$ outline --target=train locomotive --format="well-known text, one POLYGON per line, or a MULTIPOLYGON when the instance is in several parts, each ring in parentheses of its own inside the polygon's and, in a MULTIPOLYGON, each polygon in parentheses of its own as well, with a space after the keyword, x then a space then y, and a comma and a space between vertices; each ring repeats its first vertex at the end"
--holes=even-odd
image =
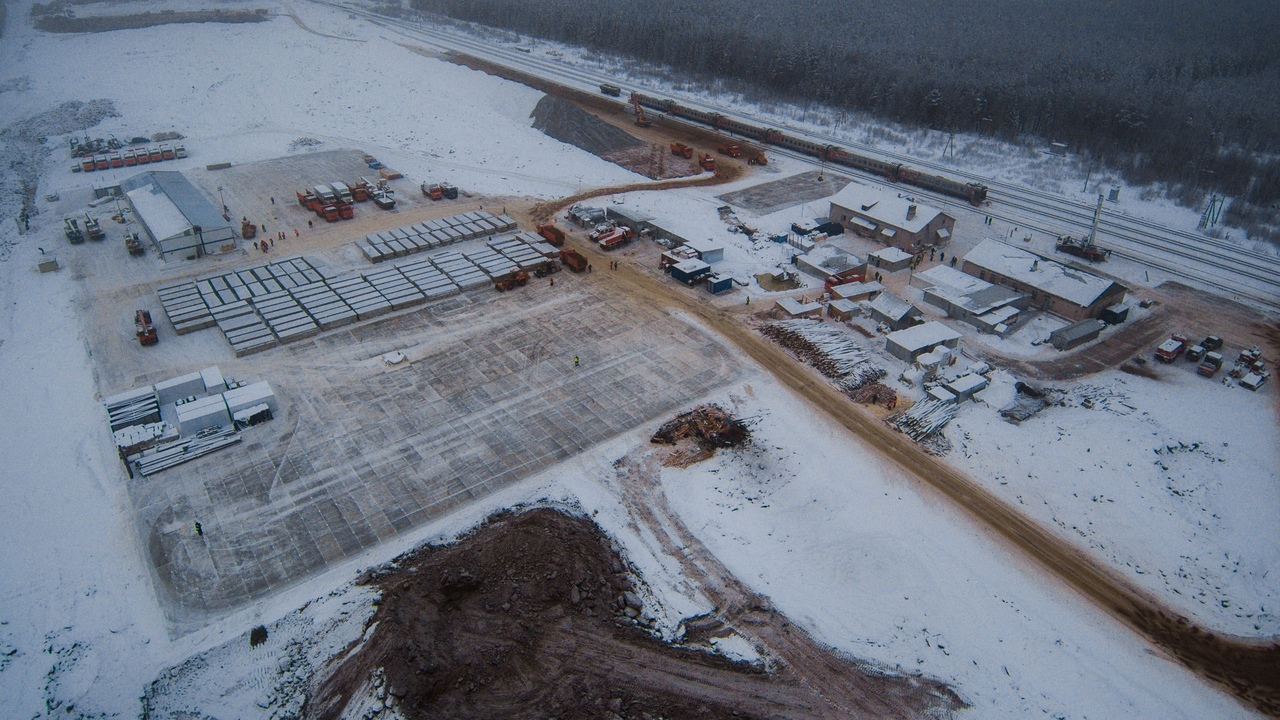
POLYGON ((985 204, 989 190, 985 185, 964 182, 915 170, 900 163, 884 161, 854 153, 836 145, 823 144, 790 136, 776 129, 758 127, 720 114, 686 107, 673 100, 653 97, 633 91, 632 101, 644 107, 748 137, 761 142, 783 147, 830 162, 847 166, 882 176, 893 182, 902 182, 963 199, 976 206, 985 204))

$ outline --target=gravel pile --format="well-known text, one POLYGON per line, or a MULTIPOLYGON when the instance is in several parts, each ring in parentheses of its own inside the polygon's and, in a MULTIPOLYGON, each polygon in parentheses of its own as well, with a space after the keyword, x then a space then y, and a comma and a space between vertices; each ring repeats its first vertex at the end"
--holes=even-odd
POLYGON ((550 95, 542 97, 530 115, 534 120, 533 127, 553 138, 572 145, 598 156, 604 156, 608 154, 644 146, 644 142, 586 112, 571 102, 550 95))

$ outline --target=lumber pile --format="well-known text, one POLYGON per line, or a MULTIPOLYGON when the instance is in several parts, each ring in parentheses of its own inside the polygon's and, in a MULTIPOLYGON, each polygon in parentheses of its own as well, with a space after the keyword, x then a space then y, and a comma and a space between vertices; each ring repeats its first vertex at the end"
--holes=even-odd
POLYGON ((935 400, 927 400, 913 406, 904 412, 889 416, 884 420, 896 429, 918 442, 922 442, 940 431, 956 415, 957 405, 953 403, 946 403, 935 400))
POLYGON ((839 380, 849 378, 852 382, 864 384, 878 380, 886 374, 884 370, 870 364, 870 352, 864 349, 848 334, 840 328, 829 325, 819 320, 796 319, 769 323, 762 327, 762 333, 785 348, 829 378, 839 380))
POLYGON ((896 403, 898 397, 895 390, 879 382, 872 382, 856 387, 846 387, 841 383, 841 390, 853 400, 861 404, 883 404, 892 408, 896 403))
POLYGON ((735 418, 725 409, 715 404, 708 404, 698 406, 664 423, 651 438, 652 443, 673 445, 685 439, 692 439, 706 448, 725 447, 740 445, 749 439, 749 431, 746 423, 735 418))

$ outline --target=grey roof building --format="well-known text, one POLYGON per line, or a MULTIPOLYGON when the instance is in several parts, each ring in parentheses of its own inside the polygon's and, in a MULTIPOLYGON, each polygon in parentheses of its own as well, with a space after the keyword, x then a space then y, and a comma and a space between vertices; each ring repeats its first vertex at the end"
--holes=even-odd
POLYGON ((869 307, 872 319, 878 323, 884 323, 894 330, 900 330, 908 327, 915 323, 921 316, 921 311, 909 302, 889 292, 883 292, 870 302, 869 307))
POLYGON ((1051 332, 1049 340, 1054 347, 1060 350, 1068 350, 1096 339, 1100 333, 1107 325, 1103 321, 1096 318, 1088 318, 1051 332))
POLYGON ((176 257, 191 259, 210 254, 227 252, 236 248, 236 238, 232 225, 204 195, 179 172, 169 171, 152 171, 136 175, 122 182, 121 188, 134 213, 152 239, 161 257, 165 259, 176 257))

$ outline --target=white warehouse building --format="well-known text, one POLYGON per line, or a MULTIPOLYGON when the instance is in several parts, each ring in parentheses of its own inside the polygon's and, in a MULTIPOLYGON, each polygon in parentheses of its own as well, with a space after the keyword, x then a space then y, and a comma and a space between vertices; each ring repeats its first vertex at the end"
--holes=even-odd
POLYGON ((232 226, 206 197, 179 172, 169 171, 151 171, 131 177, 121 184, 121 188, 136 216, 150 236, 162 259, 174 257, 188 259, 231 251, 236 247, 236 237, 232 226))

